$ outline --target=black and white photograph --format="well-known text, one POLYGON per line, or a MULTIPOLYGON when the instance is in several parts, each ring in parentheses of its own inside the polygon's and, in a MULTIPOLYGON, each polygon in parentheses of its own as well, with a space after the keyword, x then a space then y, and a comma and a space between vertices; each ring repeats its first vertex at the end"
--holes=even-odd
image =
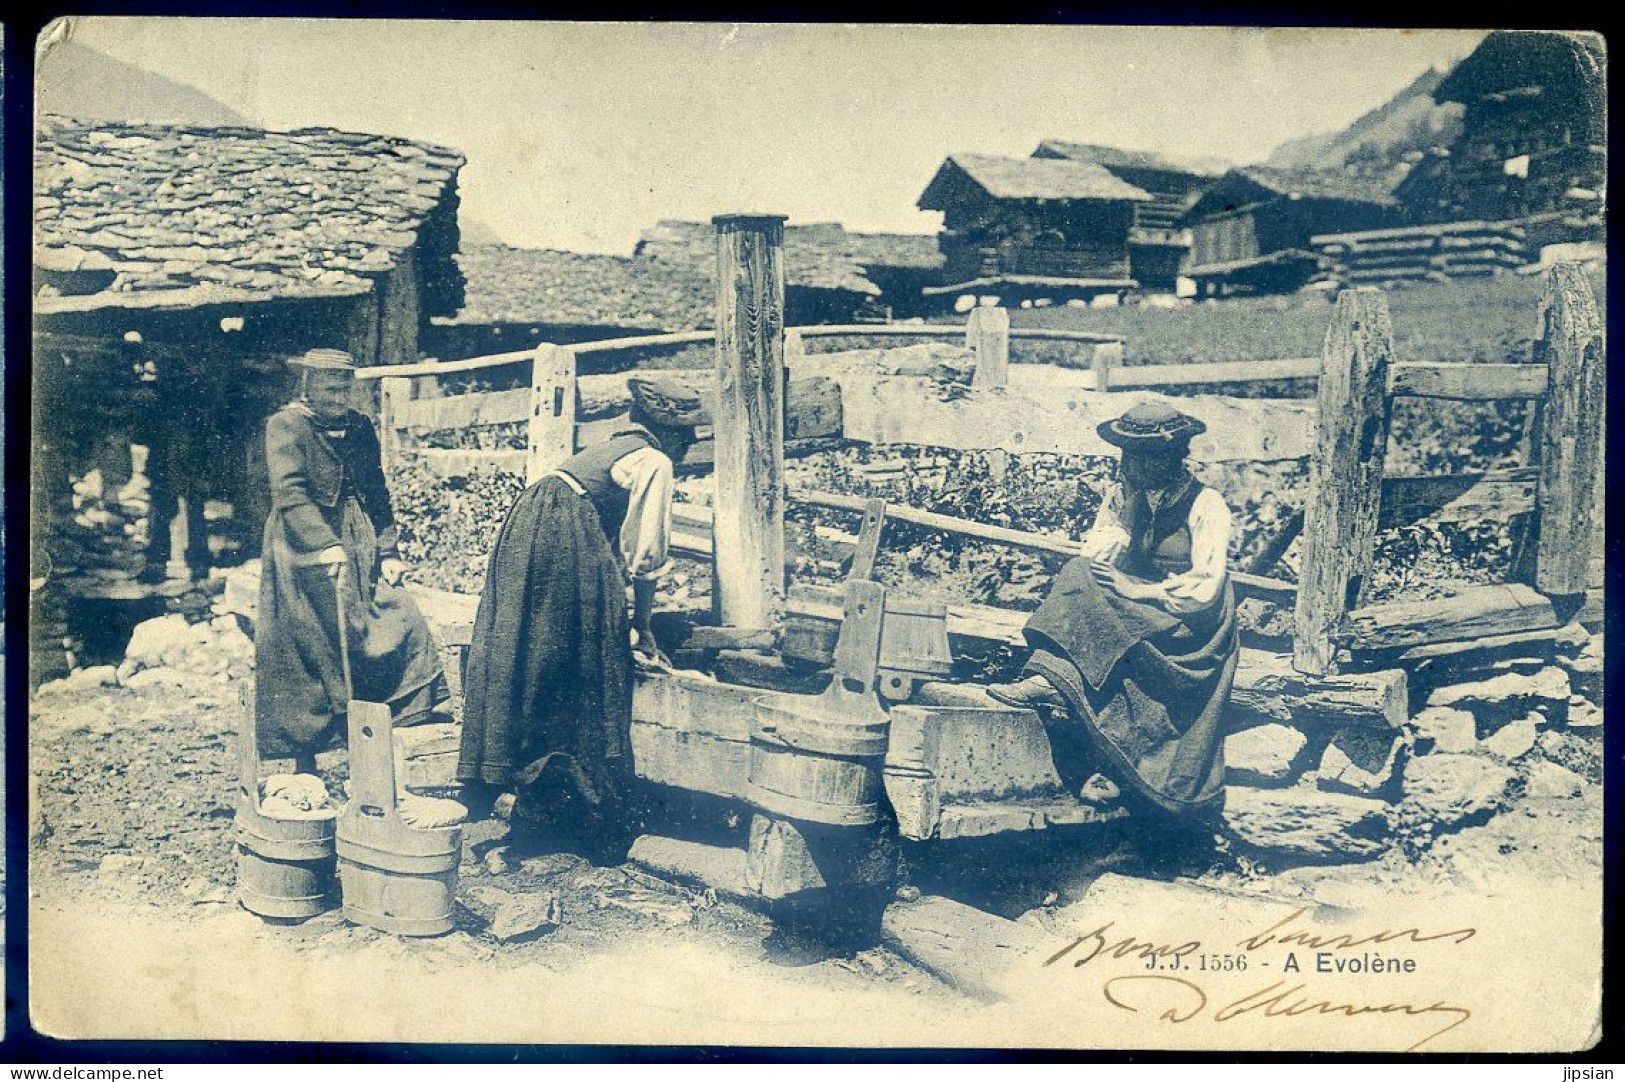
POLYGON ((28 1028, 56 1040, 1256 1052, 1581 1053, 1602 1039, 1607 56, 1595 31, 420 20, 85 16, 52 21, 33 44, 33 164, 32 329, 29 441, 28 622, 26 762, 28 1028))

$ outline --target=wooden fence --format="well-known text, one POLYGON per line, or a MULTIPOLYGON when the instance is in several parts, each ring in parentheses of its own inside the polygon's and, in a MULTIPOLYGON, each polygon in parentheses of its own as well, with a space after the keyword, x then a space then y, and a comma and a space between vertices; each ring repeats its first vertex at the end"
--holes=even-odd
MULTIPOLYGON (((922 405, 926 378, 893 380, 896 395, 865 407, 886 419, 865 433, 899 443, 1000 446, 1008 434, 985 431, 997 416, 1013 417, 1013 451, 1057 449, 1022 435, 1045 408, 1064 414, 1062 429, 1092 437, 1088 392, 1316 378, 1320 389, 1313 406, 1230 399, 1190 400, 1192 409, 1247 410, 1210 433, 1206 457, 1308 457, 1313 465, 1307 506, 1249 567, 1233 574, 1239 593, 1295 606, 1295 667, 1316 676, 1335 671, 1340 651, 1377 652, 1556 627, 1570 616, 1593 575, 1594 525, 1600 519, 1604 359, 1601 325, 1589 286, 1576 265, 1552 270, 1540 305, 1541 333, 1533 363, 1395 361, 1385 295, 1372 289, 1346 290, 1338 299, 1320 358, 1122 368, 1122 338, 1072 331, 1011 329, 1004 309, 975 308, 963 328, 938 325, 819 326, 786 329, 785 453, 828 446, 851 433, 841 381, 821 374, 802 348, 808 338, 845 336, 963 340, 976 357, 975 391, 1002 390, 1004 395, 970 395, 979 405, 922 405), (1511 519, 1526 525, 1528 555, 1512 584, 1472 589, 1444 600, 1363 605, 1377 530, 1424 520, 1511 519), (1390 477, 1383 472, 1392 401, 1401 396, 1472 402, 1534 400, 1523 466, 1483 473, 1390 477), (1044 391, 1022 398, 1023 378, 1011 379, 1008 348, 1011 338, 1071 342, 1090 349, 1090 371, 1046 368, 1044 391), (1266 576, 1301 531, 1302 547, 1297 585, 1266 576)), ((459 361, 363 369, 360 377, 380 380, 381 432, 387 460, 411 453, 440 475, 465 474, 479 465, 523 473, 531 481, 617 424, 624 407, 625 376, 577 376, 581 355, 682 347, 716 340, 710 331, 558 345, 459 361), (527 424, 524 450, 433 449, 415 446, 425 433, 521 422, 527 424), (530 387, 441 397, 437 377, 528 364, 530 387)), ((898 507, 892 517, 983 541, 1062 555, 1077 552, 1076 542, 898 507)), ((689 555, 708 556, 713 550, 709 509, 677 507, 673 546, 689 555)), ((861 501, 835 494, 791 489, 790 502, 861 512, 861 501)), ((708 431, 702 424, 686 464, 709 465, 708 431)), ((666 373, 705 381, 709 372, 666 373)))

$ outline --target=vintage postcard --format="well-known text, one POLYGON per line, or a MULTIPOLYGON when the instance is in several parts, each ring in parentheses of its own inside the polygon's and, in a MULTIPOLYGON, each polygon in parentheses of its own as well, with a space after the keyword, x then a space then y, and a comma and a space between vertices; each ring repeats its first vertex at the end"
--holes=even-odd
POLYGON ((54 22, 36 42, 29 785, 29 1024, 59 1038, 1284 1051, 1579 1052, 1601 1038, 1606 45, 1590 31, 539 23, 88 17, 54 22))

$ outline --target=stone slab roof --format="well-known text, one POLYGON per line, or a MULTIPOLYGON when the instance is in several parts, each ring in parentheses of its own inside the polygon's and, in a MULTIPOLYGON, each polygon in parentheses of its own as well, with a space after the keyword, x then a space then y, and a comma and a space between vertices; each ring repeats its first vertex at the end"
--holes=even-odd
MULTIPOLYGON (((921 235, 847 232, 839 222, 786 225, 783 254, 787 287, 842 290, 866 296, 878 296, 882 290, 865 275, 865 267, 890 266, 929 269, 942 265, 942 258, 934 235, 921 235)), ((715 280, 715 228, 710 222, 663 220, 642 234, 634 251, 634 261, 685 268, 715 280)))
POLYGON ((943 205, 966 181, 982 190, 991 198, 1022 201, 1087 201, 1132 202, 1149 201, 1152 197, 1147 192, 1120 179, 1102 166, 1093 163, 1055 158, 1008 158, 979 154, 954 154, 946 159, 919 199, 918 205, 924 209, 944 209, 943 205))
POLYGON ((35 266, 43 285, 35 307, 159 306, 364 293, 418 243, 427 222, 436 237, 418 250, 421 258, 448 260, 455 245, 456 176, 465 159, 452 149, 390 137, 320 129, 274 132, 245 128, 128 124, 45 116, 40 120, 36 147, 35 266))
POLYGON ((712 324, 715 301, 715 279, 684 266, 656 265, 624 257, 493 245, 469 246, 456 257, 466 279, 465 306, 451 322, 456 324, 519 323, 620 327, 672 332, 707 328, 712 324))

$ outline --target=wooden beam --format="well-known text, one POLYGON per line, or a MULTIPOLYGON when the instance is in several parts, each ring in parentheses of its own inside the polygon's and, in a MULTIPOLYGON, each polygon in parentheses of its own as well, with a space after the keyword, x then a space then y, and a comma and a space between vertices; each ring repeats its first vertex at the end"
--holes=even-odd
POLYGON ((1539 311, 1540 332, 1534 352, 1550 371, 1540 438, 1539 519, 1535 582, 1542 592, 1576 596, 1587 589, 1593 552, 1593 522, 1602 497, 1604 454, 1603 440, 1606 381, 1603 329, 1586 275, 1578 263, 1555 265, 1547 276, 1539 311))
POLYGON ((1545 364, 1434 362, 1398 362, 1390 366, 1389 390, 1392 395, 1471 401, 1538 398, 1546 393, 1547 375, 1545 364))
MULTIPOLYGON (((444 430, 457 430, 479 426, 527 421, 531 412, 531 388, 519 388, 503 391, 466 393, 448 397, 414 400, 402 399, 390 422, 395 428, 422 432, 444 430)), ((381 382, 386 388, 390 383, 409 384, 407 380, 387 379, 381 382)))
POLYGON ((1417 601, 1396 601, 1362 607, 1349 612, 1340 639, 1357 651, 1374 651, 1504 635, 1555 628, 1562 622, 1550 599, 1525 584, 1504 584, 1469 588, 1453 596, 1417 601))
MULTIPOLYGON (((1025 551, 1071 557, 1081 554, 1081 543, 1068 539, 992 525, 897 504, 886 504, 886 516, 890 519, 1025 551)), ((1283 603, 1291 601, 1296 588, 1290 582, 1234 571, 1230 577, 1239 595, 1265 598, 1283 603)), ((862 514, 866 513, 868 503, 864 498, 793 487, 789 492, 791 502, 862 514)), ((710 510, 699 505, 674 504, 674 518, 693 534, 710 527, 710 510)))
POLYGON ((380 381, 379 392, 380 413, 378 430, 382 463, 386 471, 399 464, 402 447, 399 430, 403 423, 399 420, 402 410, 410 407, 411 384, 409 380, 398 378, 387 378, 380 381))
POLYGON ((1392 332, 1385 295, 1375 290, 1343 290, 1325 338, 1317 404, 1318 420, 1307 505, 1296 604, 1294 666, 1301 671, 1319 675, 1330 672, 1334 659, 1332 633, 1346 611, 1356 603, 1371 567, 1380 500, 1389 413, 1387 371, 1392 355, 1392 332))
POLYGON ((719 273, 716 304, 715 529, 728 543, 713 546, 713 596, 720 624, 768 629, 780 620, 785 592, 784 493, 784 270, 782 265, 783 215, 724 215, 714 218, 719 273))
POLYGON ((1010 323, 1008 310, 995 306, 973 308, 967 318, 965 345, 977 358, 972 385, 981 390, 995 390, 1004 388, 1008 381, 1010 323))
POLYGON ((1533 468, 1518 468, 1490 472, 1383 478, 1383 501, 1379 513, 1379 529, 1393 528, 1428 519, 1443 521, 1503 520, 1534 510, 1538 471, 1533 468))
POLYGON ((1274 535, 1255 556, 1246 570, 1251 575, 1266 575, 1284 556, 1296 539, 1301 535, 1304 523, 1304 512, 1302 508, 1292 510, 1274 535))
MULTIPOLYGON (((968 450, 996 448, 1019 454, 1048 453, 1111 456, 1119 451, 1098 436, 1097 426, 1137 404, 1162 401, 1204 422, 1208 429, 1192 441, 1191 457, 1199 461, 1278 461, 1306 457, 1313 446, 1313 406, 1306 401, 1187 396, 1174 399, 1145 390, 1098 392, 1078 386, 1052 385, 1047 378, 1026 379, 1023 374, 1039 366, 1014 365, 1011 369, 1011 387, 998 395, 975 391, 946 401, 930 376, 843 376, 844 431, 848 439, 875 444, 907 444, 968 450)), ((1039 372, 1040 378, 1067 373, 1065 369, 1039 372)), ((1076 372, 1075 380, 1093 380, 1089 372, 1076 372)), ((1123 377, 1134 369, 1124 368, 1116 374, 1123 377)))
POLYGON ((531 385, 529 390, 530 406, 527 425, 526 464, 527 484, 533 484, 570 457, 575 451, 575 394, 576 362, 575 353, 566 347, 544 344, 537 347, 532 366, 531 385))
POLYGON ((1141 388, 1288 380, 1317 379, 1320 372, 1321 358, 1312 357, 1181 364, 1138 365, 1119 367, 1112 373, 1111 389, 1141 388))

